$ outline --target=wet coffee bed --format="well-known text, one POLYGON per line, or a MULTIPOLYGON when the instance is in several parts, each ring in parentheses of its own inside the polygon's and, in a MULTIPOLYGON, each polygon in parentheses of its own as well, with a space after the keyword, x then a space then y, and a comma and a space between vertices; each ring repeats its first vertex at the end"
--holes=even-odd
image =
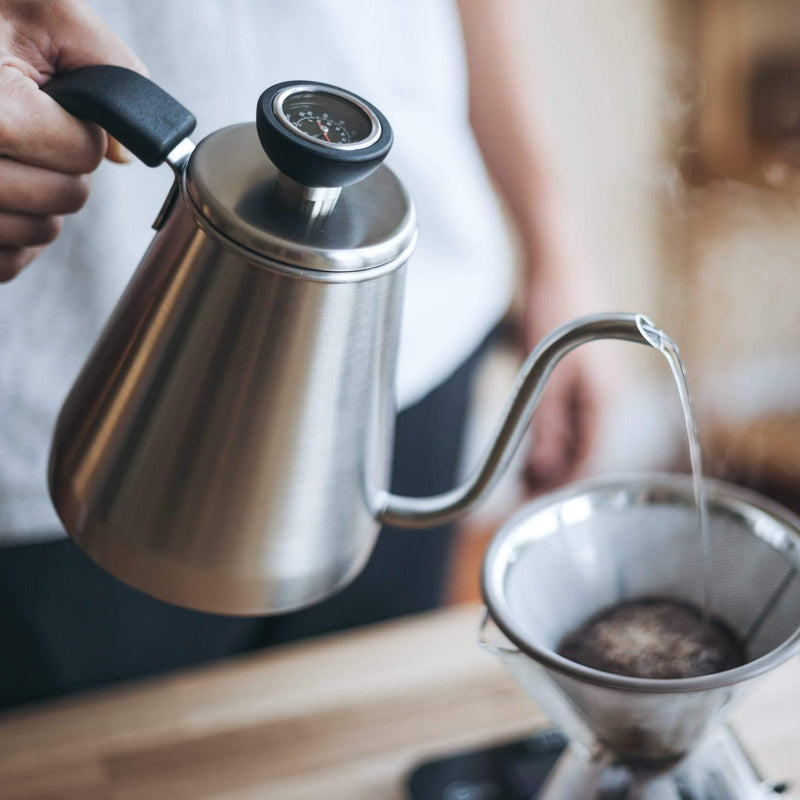
POLYGON ((742 665, 746 660, 744 645, 728 627, 716 620, 704 623, 700 611, 690 604, 661 598, 646 598, 621 603, 602 610, 562 640, 557 652, 565 658, 591 668, 624 676, 655 679, 689 678, 716 673, 742 665))

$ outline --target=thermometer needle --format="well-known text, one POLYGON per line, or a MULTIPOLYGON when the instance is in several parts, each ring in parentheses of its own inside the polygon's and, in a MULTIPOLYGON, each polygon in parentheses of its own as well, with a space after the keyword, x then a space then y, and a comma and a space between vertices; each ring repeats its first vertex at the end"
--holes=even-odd
POLYGON ((326 141, 330 142, 330 140, 328 136, 326 128, 324 127, 320 121, 317 121, 317 124, 324 137, 326 141))

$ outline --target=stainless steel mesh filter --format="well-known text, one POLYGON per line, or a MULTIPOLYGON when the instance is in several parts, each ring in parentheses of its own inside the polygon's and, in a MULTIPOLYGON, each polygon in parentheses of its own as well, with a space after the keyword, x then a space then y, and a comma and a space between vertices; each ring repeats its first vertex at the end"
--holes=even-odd
POLYGON ((800 522, 787 511, 750 492, 712 481, 707 482, 711 527, 711 578, 713 611, 746 641, 748 663, 735 669, 696 678, 655 680, 607 674, 565 660, 555 652, 561 638, 602 608, 627 600, 657 595, 702 604, 704 567, 690 478, 655 474, 613 478, 578 484, 529 504, 504 524, 487 551, 481 581, 489 615, 513 646, 496 649, 516 678, 567 733, 590 750, 604 749, 623 759, 676 759, 682 757, 723 715, 741 684, 780 663, 800 648, 800 522))

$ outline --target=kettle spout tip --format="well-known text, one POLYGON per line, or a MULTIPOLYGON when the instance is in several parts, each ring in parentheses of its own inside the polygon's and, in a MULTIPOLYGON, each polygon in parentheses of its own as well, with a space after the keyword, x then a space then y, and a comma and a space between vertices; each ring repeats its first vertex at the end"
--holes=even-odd
POLYGON ((642 314, 636 314, 635 321, 639 332, 648 344, 658 349, 663 349, 664 339, 664 333, 646 316, 642 314))

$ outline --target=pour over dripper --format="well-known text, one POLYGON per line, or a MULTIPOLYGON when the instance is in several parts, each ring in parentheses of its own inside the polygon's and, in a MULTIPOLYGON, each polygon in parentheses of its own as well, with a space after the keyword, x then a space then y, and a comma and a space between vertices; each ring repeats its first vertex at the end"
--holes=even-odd
POLYGON ((634 678, 600 672, 564 659, 555 652, 562 637, 600 610, 624 600, 658 596, 702 604, 704 571, 691 478, 658 474, 604 479, 578 484, 528 504, 502 527, 486 553, 481 583, 489 617, 509 641, 503 645, 482 643, 500 656, 516 680, 572 739, 570 759, 598 765, 591 780, 600 781, 606 765, 627 766, 632 774, 663 775, 692 762, 691 754, 719 734, 719 724, 747 681, 777 666, 800 649, 800 521, 787 511, 750 492, 710 480, 708 484, 711 548, 712 613, 731 627, 746 643, 748 662, 739 668, 695 678, 662 680, 634 678))

